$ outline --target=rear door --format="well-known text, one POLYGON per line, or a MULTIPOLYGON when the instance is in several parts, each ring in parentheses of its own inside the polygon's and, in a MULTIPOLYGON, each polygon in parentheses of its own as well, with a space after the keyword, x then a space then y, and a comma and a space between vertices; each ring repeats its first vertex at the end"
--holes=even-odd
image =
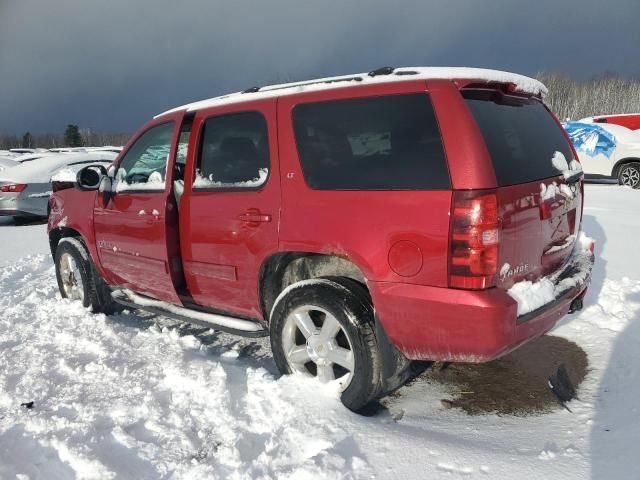
POLYGON ((580 228, 582 212, 582 175, 576 171, 570 171, 574 157, 573 151, 565 134, 558 122, 539 100, 505 94, 495 90, 463 90, 464 100, 483 136, 495 171, 501 225, 499 277, 496 285, 508 288, 516 282, 524 279, 533 281, 558 269, 568 259, 580 228))
POLYGON ((200 305, 251 318, 262 318, 258 293, 260 268, 265 258, 278 250, 278 230, 280 211, 280 185, 276 133, 276 99, 233 105, 199 111, 194 118, 186 171, 184 193, 180 202, 180 230, 183 265, 186 282, 192 298, 200 305))
POLYGON ((106 206, 99 197, 94 208, 94 225, 97 248, 100 261, 111 282, 157 299, 180 304, 174 285, 174 278, 180 274, 179 259, 171 259, 168 247, 176 227, 173 215, 174 203, 170 201, 171 187, 167 179, 167 171, 171 172, 171 159, 174 155, 178 137, 176 125, 180 124, 182 113, 154 122, 138 135, 123 154, 118 163, 113 182, 113 193, 106 206))

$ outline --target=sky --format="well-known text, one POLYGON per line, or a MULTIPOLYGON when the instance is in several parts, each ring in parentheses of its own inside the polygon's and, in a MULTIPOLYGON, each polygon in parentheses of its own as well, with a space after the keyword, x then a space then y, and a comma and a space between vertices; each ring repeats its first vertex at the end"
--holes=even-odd
POLYGON ((352 1, 346 0, 225 0, 0 0, 0 134, 61 133, 69 122, 100 132, 134 132, 154 115, 178 105, 258 85, 364 71, 383 66, 471 66, 501 69, 531 75, 539 71, 563 72, 583 79, 610 71, 626 77, 640 78, 640 0, 443 0, 352 1))

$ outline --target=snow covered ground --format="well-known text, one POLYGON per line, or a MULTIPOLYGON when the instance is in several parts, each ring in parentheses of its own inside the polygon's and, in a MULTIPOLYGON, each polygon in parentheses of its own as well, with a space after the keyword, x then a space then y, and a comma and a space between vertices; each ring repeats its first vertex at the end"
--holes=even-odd
POLYGON ((111 317, 90 314, 79 306, 59 298, 43 225, 16 227, 0 221, 0 479, 145 478, 294 478, 429 478, 624 479, 639 478, 640 466, 640 260, 636 247, 640 232, 640 192, 613 186, 587 186, 584 230, 597 241, 597 264, 584 312, 565 318, 552 334, 574 340, 588 355, 591 368, 569 408, 524 417, 490 414, 471 416, 456 408, 446 408, 441 401, 453 395, 445 386, 419 379, 384 402, 388 408, 371 417, 357 416, 342 407, 331 387, 321 389, 301 376, 277 378, 267 342, 245 340, 151 316, 127 314, 111 317), (33 400, 31 410, 19 405, 33 400))

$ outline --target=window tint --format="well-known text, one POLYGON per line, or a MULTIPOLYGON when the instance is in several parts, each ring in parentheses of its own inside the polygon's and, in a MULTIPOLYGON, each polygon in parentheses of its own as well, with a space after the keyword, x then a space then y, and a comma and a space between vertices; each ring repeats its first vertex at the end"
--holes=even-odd
POLYGON ((247 112, 210 118, 205 121, 201 138, 201 143, 194 187, 199 188, 253 188, 258 187, 264 183, 268 175, 269 163, 269 154, 267 124, 263 116, 256 112, 247 112))
POLYGON ((541 102, 536 100, 504 95, 499 92, 485 91, 469 91, 462 94, 483 135, 493 163, 498 184, 502 186, 534 181, 558 175, 559 171, 552 166, 551 159, 556 151, 562 152, 569 161, 573 158, 572 151, 560 128, 541 102))
POLYGON ((118 168, 115 180, 115 190, 119 192, 129 190, 139 190, 160 191, 164 190, 167 164, 174 127, 174 123, 170 122, 153 127, 141 135, 125 155, 118 168))
POLYGON ((293 118, 296 141, 305 178, 309 186, 314 189, 353 190, 392 190, 447 189, 451 187, 442 143, 433 108, 428 94, 406 94, 304 104, 294 107, 293 118))

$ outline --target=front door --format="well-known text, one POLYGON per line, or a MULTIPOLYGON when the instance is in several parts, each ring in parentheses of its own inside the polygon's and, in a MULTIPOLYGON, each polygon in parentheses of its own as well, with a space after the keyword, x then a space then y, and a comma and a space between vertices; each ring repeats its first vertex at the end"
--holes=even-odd
POLYGON ((94 209, 94 228, 100 262, 111 282, 157 299, 180 304, 174 285, 175 272, 180 269, 179 260, 171 258, 168 248, 171 232, 175 231, 176 225, 168 225, 168 220, 175 222, 175 203, 168 200, 172 190, 167 181, 167 172, 171 173, 171 159, 174 155, 178 136, 176 126, 181 121, 182 114, 166 119, 157 121, 137 136, 121 157, 114 175, 112 196, 105 206, 99 198, 94 209))
POLYGON ((259 295, 259 272, 263 261, 278 249, 278 234, 280 191, 276 133, 276 99, 247 104, 240 104, 204 110, 197 113, 194 119, 185 178, 185 189, 180 204, 180 234, 184 274, 190 294, 198 304, 249 318, 261 318, 259 295))

